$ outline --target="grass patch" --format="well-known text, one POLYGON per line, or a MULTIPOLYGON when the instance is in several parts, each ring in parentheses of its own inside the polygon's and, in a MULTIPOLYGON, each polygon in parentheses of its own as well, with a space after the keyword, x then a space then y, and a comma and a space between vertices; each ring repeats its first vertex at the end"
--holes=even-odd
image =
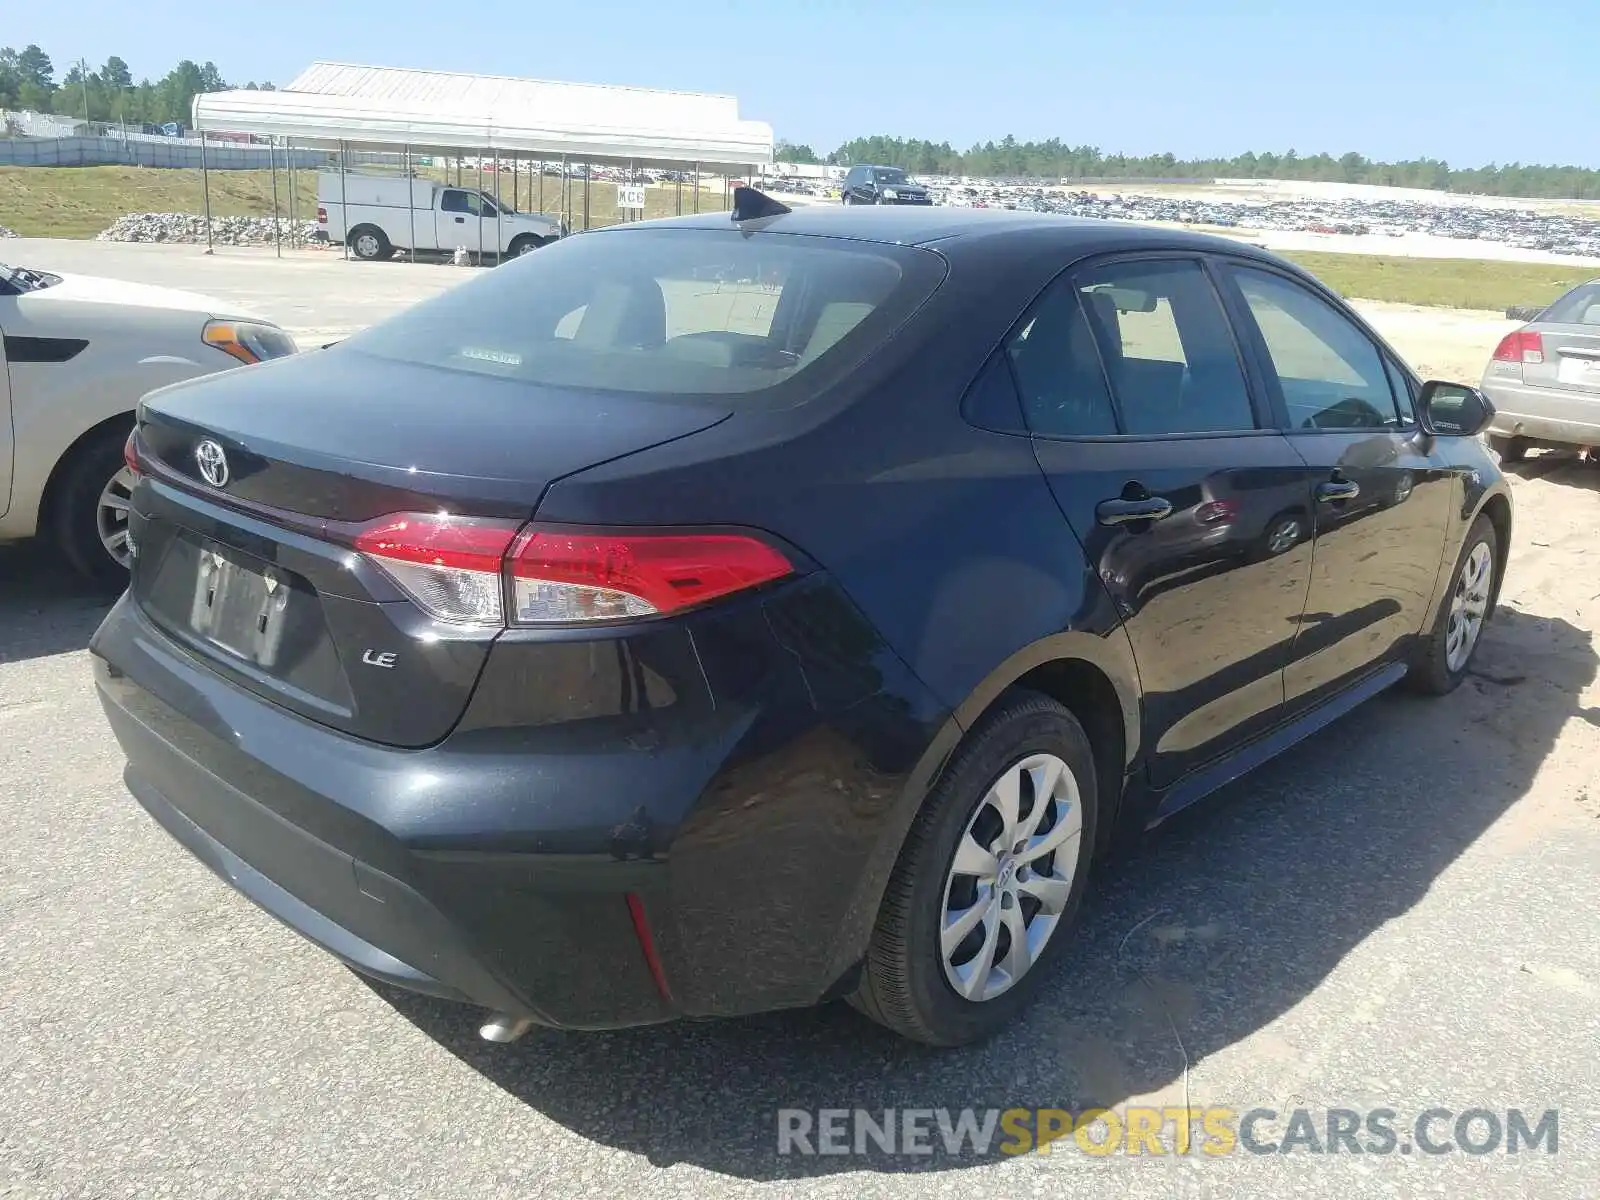
MULTIPOLYGON (((89 167, 28 167, 0 166, 0 223, 25 237, 92 238, 127 212, 203 213, 201 173, 197 170, 111 166, 89 167)), ((214 216, 270 216, 273 211, 273 184, 271 171, 211 171, 210 176, 211 211, 214 216)), ((590 228, 617 222, 615 185, 595 181, 590 186, 590 228)), ((673 216, 678 204, 674 186, 648 188, 646 217, 673 216)), ((315 219, 316 172, 296 171, 297 213, 315 219)), ((523 178, 518 183, 517 207, 526 212, 537 208, 539 180, 523 178)), ((555 214, 561 207, 561 180, 544 178, 544 210, 555 214)), ((722 209, 721 181, 701 186, 701 211, 722 209)), ((571 226, 582 228, 583 192, 580 180, 571 182, 571 226)), ((287 218, 289 207, 288 175, 282 168, 278 174, 279 212, 287 218)), ((683 212, 693 212, 692 186, 683 185, 683 212)), ((477 186, 475 170, 462 173, 463 186, 477 186)), ((500 181, 503 194, 510 200, 510 175, 500 181)), ((485 190, 493 194, 493 176, 485 175, 485 190)))
MULTIPOLYGON (((0 223, 27 237, 92 238, 127 212, 166 212, 199 213, 204 212, 200 171, 116 166, 88 167, 6 167, 0 167, 0 223)), ((214 216, 271 215, 273 208, 271 171, 220 171, 211 173, 211 208, 214 216)), ((298 210, 315 217, 315 176, 297 172, 298 210)), ((287 172, 279 171, 280 210, 287 216, 289 201, 287 172)))
POLYGON ((1512 305, 1547 304, 1575 285, 1600 276, 1600 270, 1592 266, 1508 262, 1465 259, 1433 259, 1335 253, 1293 252, 1282 255, 1301 265, 1338 292, 1350 298, 1445 307, 1502 311, 1512 305))

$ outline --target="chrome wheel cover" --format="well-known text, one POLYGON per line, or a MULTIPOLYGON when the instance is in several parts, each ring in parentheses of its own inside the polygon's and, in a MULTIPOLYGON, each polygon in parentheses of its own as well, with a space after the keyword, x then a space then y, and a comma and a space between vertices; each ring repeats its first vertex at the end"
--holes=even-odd
POLYGON ((376 258, 380 248, 378 240, 373 234, 362 234, 356 240, 356 251, 359 256, 365 258, 376 258))
POLYGON ((1446 665, 1452 673, 1462 670, 1471 656, 1480 635, 1487 609, 1494 576, 1493 557, 1487 542, 1479 542, 1470 552, 1461 569, 1450 603, 1446 636, 1446 665))
POLYGON ((992 999, 1011 989, 1034 965, 1057 928, 1072 891, 1082 832, 1082 801, 1077 780, 1065 762, 1052 754, 1033 754, 1008 767, 990 786, 968 821, 948 870, 940 913, 939 953, 946 980, 961 997, 978 1003, 992 999))

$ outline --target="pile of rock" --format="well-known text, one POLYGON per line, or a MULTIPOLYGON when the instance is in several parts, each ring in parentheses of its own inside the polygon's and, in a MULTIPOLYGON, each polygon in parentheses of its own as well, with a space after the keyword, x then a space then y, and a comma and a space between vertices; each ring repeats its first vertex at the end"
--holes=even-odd
POLYGON ((0 225, 0 239, 21 237, 20 235, 6 227, 0 225))
MULTIPOLYGON (((203 244, 207 241, 205 217, 199 215, 178 213, 130 213, 118 218, 110 227, 97 235, 97 240, 115 242, 151 242, 189 244, 203 244)), ((222 245, 261 246, 274 244, 280 232, 285 244, 305 243, 311 240, 318 227, 315 221, 292 222, 281 218, 276 224, 271 217, 212 217, 211 222, 212 242, 222 245)))

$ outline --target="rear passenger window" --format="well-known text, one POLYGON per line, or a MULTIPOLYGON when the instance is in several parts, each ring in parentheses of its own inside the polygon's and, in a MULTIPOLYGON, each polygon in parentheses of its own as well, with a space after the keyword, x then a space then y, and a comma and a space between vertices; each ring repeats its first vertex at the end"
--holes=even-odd
POLYGON ((1145 436, 1233 432, 1254 429, 1256 422, 1232 331, 1218 296, 1201 265, 1192 261, 1118 263, 1079 274, 1074 281, 1095 339, 1125 433, 1145 436))
POLYGON ((1036 434, 1061 437, 1114 435, 1119 432, 1110 396, 1086 317, 1070 284, 1058 280, 1038 302, 1006 347, 1029 429, 1036 434))
POLYGON ((1302 286, 1274 273, 1236 266, 1232 270, 1264 340, 1284 396, 1291 430, 1397 428, 1399 416, 1386 368, 1374 343, 1351 321, 1331 305, 1302 286))

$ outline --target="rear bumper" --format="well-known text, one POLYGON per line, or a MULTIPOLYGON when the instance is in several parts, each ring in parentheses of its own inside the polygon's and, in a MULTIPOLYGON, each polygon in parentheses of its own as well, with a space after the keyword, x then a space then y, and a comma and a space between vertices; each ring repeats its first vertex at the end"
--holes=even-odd
POLYGON ((837 594, 821 582, 717 620, 686 657, 645 645, 606 644, 597 661, 621 663, 658 708, 641 718, 597 714, 597 692, 570 669, 588 642, 497 649, 456 732, 435 747, 413 751, 364 742, 294 715, 229 682, 151 624, 126 595, 108 615, 91 644, 100 701, 128 761, 124 777, 133 796, 181 844, 247 898, 360 972, 402 987, 566 1028, 612 1028, 701 1015, 726 1015, 813 1003, 847 975, 865 943, 914 769, 944 718, 906 678, 897 691, 864 696, 816 661, 814 647, 777 645, 785 617, 770 610, 837 594), (670 677, 679 656, 704 671, 696 698, 693 679, 670 677), (661 973, 653 971, 632 908, 642 910, 661 973), (725 636, 732 625, 765 640, 766 650, 725 636), (578 712, 550 713, 551 693, 572 697, 578 712), (758 707, 739 694, 741 679, 766 697, 758 707))
POLYGON ((1571 445, 1600 446, 1600 395, 1554 388, 1536 388, 1510 381, 1485 379, 1482 390, 1497 410, 1487 430, 1495 436, 1520 437, 1571 445))
POLYGON ((533 890, 531 858, 482 850, 434 851, 416 824, 418 789, 434 783, 468 802, 496 803, 495 767, 434 752, 392 750, 360 742, 285 713, 216 676, 169 641, 124 597, 94 637, 96 683, 109 723, 128 760, 123 776, 132 795, 165 829, 224 880, 287 925, 365 974, 423 993, 474 1003, 555 1026, 587 1027, 649 1023, 674 1015, 653 981, 626 907, 627 892, 653 890, 649 879, 610 879, 603 887, 564 886, 559 876, 533 890))
MULTIPOLYGON (((168 798, 143 772, 125 770, 125 782, 139 803, 180 843, 222 879, 273 916, 367 976, 416 992, 525 1014, 525 1005, 485 973, 441 915, 413 890, 387 876, 383 878, 384 905, 372 908, 371 936, 427 964, 444 979, 431 975, 358 935, 285 889, 227 848, 168 798)), ((350 904, 351 896, 336 897, 356 879, 355 863, 332 848, 291 827, 288 834, 298 845, 301 861, 315 864, 324 874, 322 897, 327 907, 337 910, 350 904)), ((203 780, 205 791, 224 804, 246 812, 254 803, 215 777, 203 780)), ((112 718, 124 739, 141 737, 116 714, 112 718)), ((368 887, 377 882, 377 876, 369 876, 368 887)))

